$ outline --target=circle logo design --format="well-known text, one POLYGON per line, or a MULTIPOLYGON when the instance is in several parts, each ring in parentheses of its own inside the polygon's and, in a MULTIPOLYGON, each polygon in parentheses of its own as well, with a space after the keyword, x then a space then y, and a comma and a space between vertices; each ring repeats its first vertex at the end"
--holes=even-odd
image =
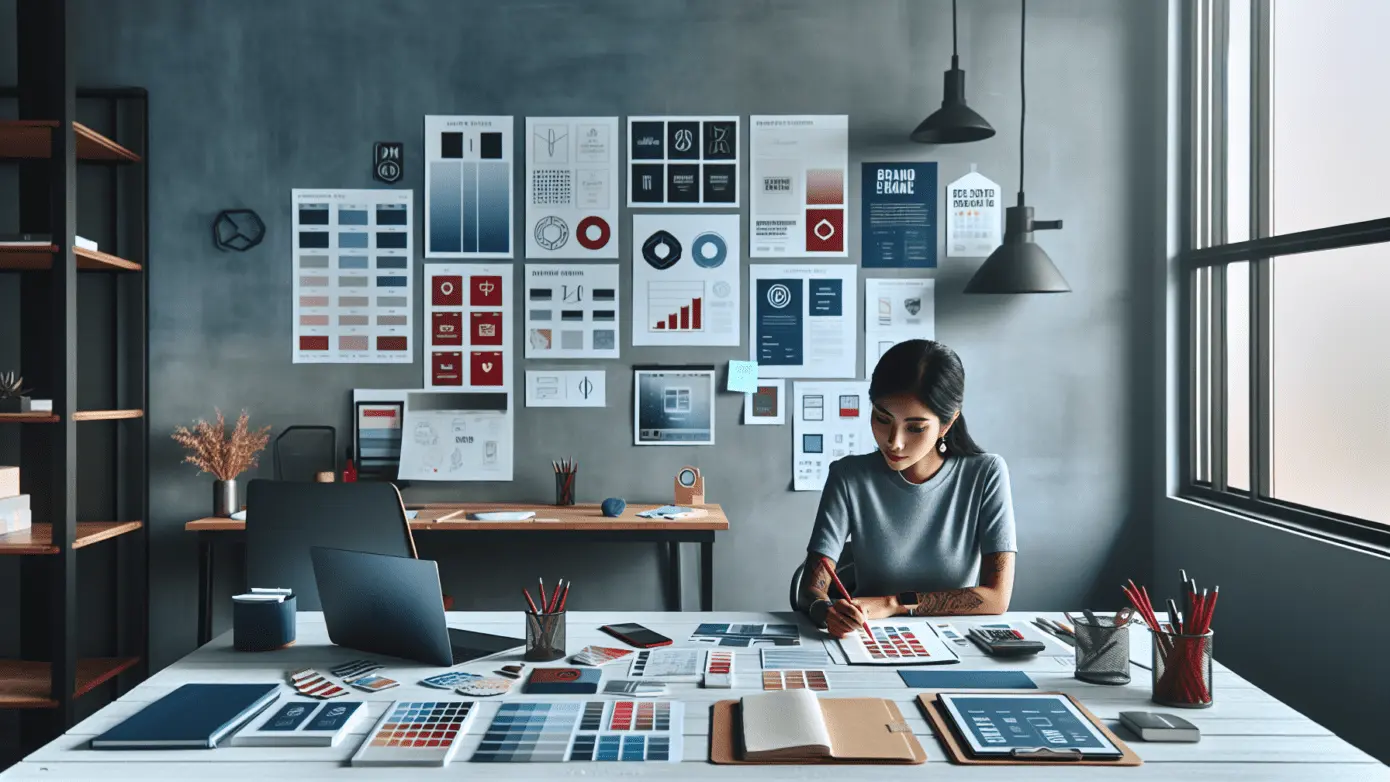
POLYGON ((545 216, 538 221, 533 232, 534 239, 539 246, 547 250, 556 250, 565 245, 569 237, 569 228, 562 218, 554 216, 545 216))
POLYGON ((664 230, 659 230, 646 239, 642 246, 642 255, 649 265, 658 270, 664 270, 676 264, 681 258, 683 249, 679 241, 671 234, 664 230))
POLYGON ((598 250, 607 244, 611 236, 611 230, 607 222, 598 216, 589 216, 580 221, 577 227, 577 240, 582 247, 589 250, 598 250), (591 235, 597 230, 597 236, 591 235))
POLYGON ((455 292, 455 287, 453 283, 447 280, 439 282, 439 291, 444 296, 450 296, 455 292))
POLYGON ((722 280, 716 281, 712 287, 712 290, 716 298, 727 298, 732 292, 730 284, 722 280))
POLYGON ((791 302, 792 296, 789 287, 783 283, 776 283, 769 287, 766 296, 767 302, 773 307, 779 309, 787 307, 791 302))
POLYGON ((692 258, 699 267, 710 269, 717 268, 723 264, 727 257, 728 251, 726 242, 719 234, 712 232, 705 232, 697 236, 692 245, 692 258))
POLYGON ((836 233, 835 227, 828 219, 822 218, 813 228, 814 235, 823 241, 827 241, 833 237, 836 233))

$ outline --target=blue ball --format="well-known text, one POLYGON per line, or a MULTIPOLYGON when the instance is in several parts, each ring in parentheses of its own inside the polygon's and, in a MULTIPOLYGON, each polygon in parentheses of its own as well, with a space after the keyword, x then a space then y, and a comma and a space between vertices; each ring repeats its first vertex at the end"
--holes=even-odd
POLYGON ((608 498, 603 501, 601 505, 602 514, 607 517, 619 517, 624 511, 626 507, 626 503, 624 499, 618 498, 608 498))

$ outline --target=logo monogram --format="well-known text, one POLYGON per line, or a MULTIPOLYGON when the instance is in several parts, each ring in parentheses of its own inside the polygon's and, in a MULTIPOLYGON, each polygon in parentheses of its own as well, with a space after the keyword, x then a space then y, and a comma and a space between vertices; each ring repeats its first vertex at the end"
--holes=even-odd
POLYGON ((689 151, 693 145, 693 133, 688 129, 678 129, 674 135, 673 147, 676 151, 685 152, 689 151))

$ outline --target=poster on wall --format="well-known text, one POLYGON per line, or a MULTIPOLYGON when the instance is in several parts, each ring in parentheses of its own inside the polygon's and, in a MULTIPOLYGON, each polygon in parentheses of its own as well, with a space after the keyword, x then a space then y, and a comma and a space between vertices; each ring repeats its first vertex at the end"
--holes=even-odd
POLYGON ((293 228, 293 363, 412 363, 411 343, 413 223, 413 192, 408 190, 292 189, 293 228))
POLYGON ((510 393, 474 393, 447 391, 411 391, 406 394, 399 462, 399 478, 405 480, 458 481, 511 481, 513 472, 513 424, 510 393))
POLYGON ((410 389, 353 389, 354 422, 352 443, 354 464, 361 480, 395 480, 398 474, 405 399, 410 389))
POLYGON ((524 231, 527 257, 539 259, 617 259, 619 255, 619 198, 618 117, 527 117, 525 121, 526 175, 526 222, 524 231))
POLYGON ((937 164, 933 162, 890 163, 867 162, 862 164, 861 199, 862 266, 866 268, 924 268, 937 266, 937 164))
POLYGON ((510 265, 433 263, 425 265, 426 309, 425 313, 426 357, 424 369, 424 387, 460 390, 509 390, 513 373, 512 328, 513 275, 510 265))
POLYGON ((743 424, 748 425, 781 425, 785 424, 786 396, 786 381, 782 379, 758 381, 754 391, 745 394, 745 398, 743 424))
POLYGON ((528 370, 525 374, 527 407, 596 407, 601 408, 606 406, 606 372, 601 369, 569 370, 528 370))
POLYGON ((947 257, 987 257, 1002 244, 1003 235, 1001 187, 976 171, 976 164, 971 164, 971 172, 947 185, 946 252, 947 257))
POLYGON ((739 207, 739 116, 642 116, 628 118, 629 207, 722 208, 739 207))
POLYGON ((750 117, 750 258, 847 256, 848 152, 848 115, 755 115, 750 117))
POLYGON ((525 274, 525 359, 615 358, 619 358, 619 264, 545 264, 527 263, 525 274))
POLYGON ((869 278, 865 281, 865 332, 864 337, 865 377, 870 377, 883 353, 897 343, 913 339, 934 340, 934 296, 935 280, 919 278, 869 278))
POLYGON ((793 418, 793 482, 795 491, 821 491, 824 487, 830 464, 836 460, 849 455, 871 453, 877 450, 870 423, 871 413, 867 381, 835 382, 812 382, 798 381, 794 383, 793 418))
POLYGON ((448 116, 426 115, 425 120, 425 237, 427 258, 512 258, 513 210, 512 190, 514 149, 513 144, 514 120, 509 116, 448 116))
POLYGON ((805 265, 759 264, 750 266, 750 360, 757 362, 760 378, 854 378, 857 373, 857 267, 850 265, 805 265))
POLYGON ((714 406, 716 371, 712 366, 698 367, 634 367, 634 444, 639 445, 714 445, 714 406))
POLYGON ((633 252, 632 275, 632 344, 637 346, 664 345, 738 346, 741 340, 740 305, 741 257, 739 215, 633 214, 632 219, 633 252))

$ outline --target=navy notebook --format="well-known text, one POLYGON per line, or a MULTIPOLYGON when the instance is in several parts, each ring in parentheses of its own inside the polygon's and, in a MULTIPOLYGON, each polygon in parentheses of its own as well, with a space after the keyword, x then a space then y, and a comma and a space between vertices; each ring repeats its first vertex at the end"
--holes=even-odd
POLYGON ((1037 689, 1037 686, 1026 673, 1019 671, 970 671, 948 670, 899 670, 899 674, 908 687, 923 689, 1037 689))
POLYGON ((278 697, 279 685, 275 683, 263 684, 185 684, 151 704, 108 731, 92 739, 90 744, 93 749, 141 749, 212 748, 228 733, 260 712, 278 697))

